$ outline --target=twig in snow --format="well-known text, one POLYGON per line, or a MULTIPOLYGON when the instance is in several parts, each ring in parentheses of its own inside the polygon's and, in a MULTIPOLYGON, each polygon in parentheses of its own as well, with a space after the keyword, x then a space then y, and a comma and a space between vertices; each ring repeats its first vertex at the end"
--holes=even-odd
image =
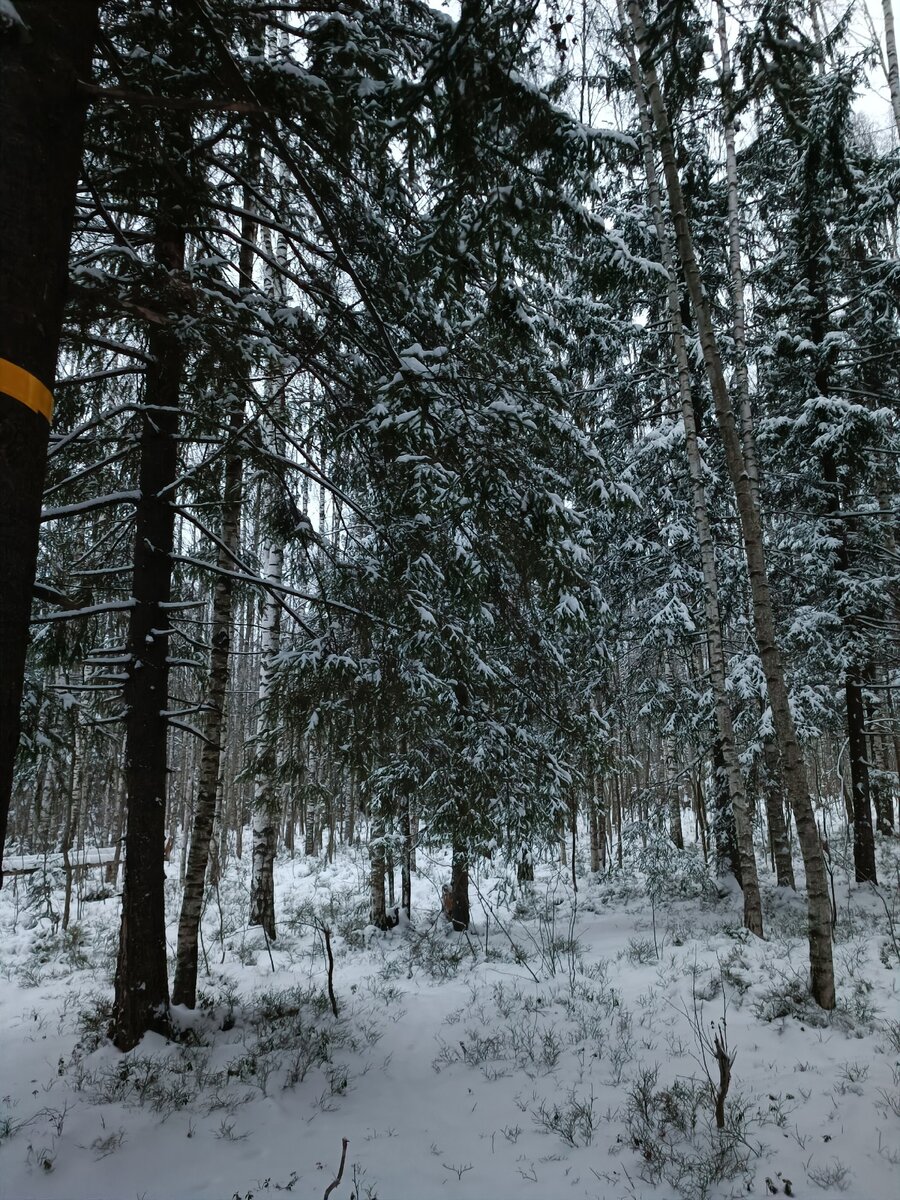
POLYGON ((322 931, 327 957, 328 964, 327 973, 327 982, 329 998, 333 1014, 337 1019, 338 1015, 338 1006, 333 986, 334 959, 332 950, 331 939, 331 932, 329 927, 326 925, 322 927, 322 931))
POLYGON ((327 1200, 331 1193, 340 1185, 342 1178, 345 1164, 348 1142, 348 1138, 342 1138, 342 1151, 338 1173, 336 1177, 326 1189, 322 1200, 327 1200))

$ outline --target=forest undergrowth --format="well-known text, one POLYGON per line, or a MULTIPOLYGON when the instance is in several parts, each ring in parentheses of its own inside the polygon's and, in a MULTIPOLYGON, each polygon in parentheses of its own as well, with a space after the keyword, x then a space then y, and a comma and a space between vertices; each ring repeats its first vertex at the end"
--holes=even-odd
MULTIPOLYGON (((60 932, 61 882, 50 873, 18 879, 0 894, 3 941, 0 1015, 10 1036, 0 1100, 0 1196, 7 1198, 205 1197, 245 1200, 278 1190, 318 1199, 337 1177, 344 1137, 349 1142, 341 1179, 330 1199, 575 1195, 599 1200, 753 1195, 889 1197, 900 1161, 900 1025, 898 1013, 900 846, 887 839, 878 844, 880 888, 851 883, 852 863, 833 851, 838 1007, 824 1014, 808 995, 803 900, 763 875, 767 941, 756 940, 741 925, 739 892, 716 888, 693 849, 670 851, 664 870, 644 848, 645 871, 589 876, 576 857, 577 894, 570 870, 544 862, 533 884, 516 885, 505 869, 484 860, 472 877, 473 920, 468 932, 454 932, 441 913, 440 890, 449 873, 449 854, 422 855, 413 886, 413 917, 384 934, 366 924, 365 852, 351 848, 328 860, 282 857, 275 870, 282 917, 275 943, 247 925, 248 864, 232 858, 206 908, 198 1007, 174 1009, 177 1037, 151 1035, 125 1055, 108 1042, 118 905, 110 890, 85 883, 74 924, 60 932), (327 984, 326 928, 334 954, 333 1009, 327 984)), ((177 916, 177 868, 168 889, 171 950, 177 916)))

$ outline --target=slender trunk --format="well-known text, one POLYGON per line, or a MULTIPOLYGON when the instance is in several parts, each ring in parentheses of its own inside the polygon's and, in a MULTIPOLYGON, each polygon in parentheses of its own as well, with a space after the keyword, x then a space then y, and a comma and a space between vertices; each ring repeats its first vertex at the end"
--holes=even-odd
POLYGON ((601 835, 600 822, 600 811, 602 804, 602 788, 597 776, 593 774, 592 783, 592 793, 589 804, 590 869, 592 874, 597 874, 601 872, 605 848, 605 831, 601 835))
POLYGON ((76 716, 76 727, 72 752, 71 777, 71 785, 68 791, 66 819, 61 846, 65 875, 64 905, 61 926, 64 931, 68 929, 71 916, 71 905, 74 869, 71 859, 71 851, 76 840, 81 821, 85 788, 85 774, 87 765, 84 760, 82 740, 76 716))
POLYGON ((865 713, 862 685, 848 674, 845 684, 845 692, 848 738, 848 754, 850 766, 851 802, 853 818, 853 842, 855 877, 857 882, 877 882, 868 762, 865 729, 865 713))
POLYGON ((646 29, 638 0, 628 0, 628 9, 662 158, 669 202, 675 229, 677 250, 691 302, 729 474, 735 493, 751 591, 755 633, 783 766, 786 789, 793 813, 806 874, 812 995, 818 1004, 828 1011, 836 1006, 832 949, 832 916, 825 862, 807 782, 806 769, 797 739, 776 633, 759 510, 754 500, 707 298, 688 225, 670 127, 651 52, 647 44, 646 29))
MULTIPOLYGON (((121 768, 117 766, 113 772, 113 785, 115 800, 115 818, 113 826, 113 834, 114 856, 106 871, 106 883, 114 887, 117 885, 122 854, 126 804, 123 793, 121 768)), ((124 759, 124 744, 122 750, 122 759, 124 759)))
MULTIPOLYGON (((280 607, 272 595, 267 593, 264 605, 256 735, 259 758, 255 784, 252 835, 252 862, 249 925, 262 925, 269 940, 276 940, 274 894, 274 862, 276 849, 277 807, 276 795, 272 777, 273 761, 276 752, 268 726, 271 716, 271 695, 274 665, 280 646, 280 607)), ((264 577, 268 582, 279 585, 282 577, 283 553, 281 546, 274 542, 269 547, 264 577)))
POLYGON ((402 796, 400 818, 403 841, 401 875, 401 905, 408 917, 411 917, 411 875, 412 841, 411 804, 408 788, 402 796))
POLYGON ((739 851, 734 809, 731 799, 727 770, 720 740, 714 740, 712 752, 714 808, 715 812, 713 833, 715 843, 716 873, 720 876, 732 875, 742 886, 742 861, 739 851))
POLYGON ((698 836, 704 858, 704 862, 708 862, 709 854, 709 842, 708 821, 702 774, 702 762, 693 781, 694 806, 698 836))
POLYGON ((744 275, 742 261, 742 227, 735 138, 737 123, 733 90, 733 77, 727 31, 725 7, 722 0, 716 0, 718 37, 720 49, 720 82, 723 104, 723 129, 726 157, 726 174, 729 241, 729 267, 732 295, 732 334, 735 354, 734 389, 738 398, 743 456, 754 503, 760 508, 759 476, 750 399, 746 327, 746 309, 744 275))
MULTIPOLYGON (((682 318, 674 256, 663 217, 660 188, 654 160, 650 111, 639 65, 632 51, 629 55, 636 99, 642 127, 645 171, 662 259, 668 274, 667 296, 671 331, 675 350, 687 458, 692 488, 694 521, 697 531, 703 577, 709 669, 714 699, 717 730, 717 751, 725 778, 730 814, 724 813, 718 803, 721 792, 717 786, 717 861, 720 868, 728 862, 742 885, 744 904, 744 925, 758 936, 763 937, 762 907, 746 792, 735 745, 732 715, 726 688, 726 670, 714 543, 708 510, 691 383, 690 363, 682 318), (729 852, 727 858, 721 853, 722 817, 733 827, 735 855, 729 852)), ((748 403, 746 418, 747 438, 752 442, 748 403)), ((758 492, 747 474, 754 502, 758 492)))
POLYGON ((767 821, 770 845, 778 887, 796 888, 794 873, 781 787, 781 773, 778 760, 778 750, 773 740, 767 738, 763 745, 763 755, 765 771, 764 791, 767 821))
POLYGON ((468 887, 469 883, 468 858, 464 850, 455 844, 453 848, 450 887, 450 907, 449 916, 454 930, 461 931, 468 930, 470 922, 470 907, 468 887))
POLYGON ((172 1002, 195 1008, 198 962, 198 941, 210 848, 217 811, 220 765, 225 727, 227 689, 229 670, 234 587, 231 572, 239 549, 242 475, 242 461, 237 442, 243 422, 243 406, 238 406, 231 413, 228 434, 230 446, 225 462, 221 545, 218 549, 217 565, 221 571, 215 577, 210 628, 210 662, 205 701, 207 708, 205 736, 201 751, 197 797, 195 802, 180 914, 172 1002))
POLYGON ((898 67, 898 54, 892 0, 882 0, 882 5, 885 33, 885 45, 887 65, 887 74, 892 108, 898 139, 900 139, 900 67, 898 67))
POLYGON ((409 865, 411 873, 417 873, 417 860, 416 855, 418 840, 418 836, 419 818, 418 807, 415 801, 411 799, 410 806, 410 842, 409 865))
MULTIPOLYGON (((173 488, 177 478, 179 400, 186 358, 174 322, 151 326, 148 338, 151 361, 147 371, 140 440, 139 499, 136 510, 132 595, 134 599, 127 638, 128 674, 124 687, 126 739, 126 774, 127 814, 121 932, 116 973, 112 1039, 121 1050, 131 1049, 149 1029, 164 1032, 169 1029, 164 896, 164 857, 167 775, 168 639, 174 529, 173 488)), ((171 227, 157 231, 156 260, 174 274, 184 269, 185 231, 171 227)))
MULTIPOLYGON (((885 715, 882 710, 880 701, 873 700, 867 707, 867 720, 870 732, 870 742, 872 749, 872 758, 875 771, 871 786, 877 829, 880 834, 887 835, 893 832, 893 809, 892 788, 888 783, 889 775, 887 742, 884 732, 885 715)), ((870 664, 867 670, 867 682, 874 683, 878 681, 874 665, 870 664)))
POLYGON ((370 923, 380 930, 387 930, 391 924, 388 918, 385 888, 386 858, 385 851, 385 833, 383 823, 377 819, 372 826, 369 842, 370 872, 370 923))
POLYGON ((4 580, 0 593, 0 864, 5 837, 20 728, 20 712, 52 403, 51 397, 66 290, 67 265, 86 107, 76 83, 89 78, 98 20, 98 0, 17 0, 16 11, 28 30, 15 25, 4 34, 0 52, 0 137, 3 143, 0 176, 0 522, 0 558, 4 580))
POLYGON ((684 849, 684 840, 681 816, 681 806, 680 793, 676 783, 670 780, 668 784, 669 796, 669 816, 670 836, 674 845, 678 849, 684 849))

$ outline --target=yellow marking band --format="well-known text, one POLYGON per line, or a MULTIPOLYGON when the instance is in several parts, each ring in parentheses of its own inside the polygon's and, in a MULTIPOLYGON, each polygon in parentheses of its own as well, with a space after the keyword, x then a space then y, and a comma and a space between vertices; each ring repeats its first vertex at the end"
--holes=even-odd
POLYGON ((8 360, 0 358, 0 391, 51 421, 54 403, 52 394, 35 376, 8 360))

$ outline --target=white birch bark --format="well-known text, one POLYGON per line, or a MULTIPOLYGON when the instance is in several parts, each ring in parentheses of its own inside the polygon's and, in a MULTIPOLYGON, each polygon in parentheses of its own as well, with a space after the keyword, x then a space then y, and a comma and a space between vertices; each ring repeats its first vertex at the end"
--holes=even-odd
POLYGON ((709 670, 715 705, 717 729, 733 813, 741 868, 745 926, 758 936, 764 936, 757 868, 745 788, 736 752, 731 709, 727 698, 725 661, 718 593, 718 576, 691 390, 689 358, 682 321, 674 257, 662 213, 660 188, 653 153, 651 120, 641 73, 633 51, 629 46, 629 58, 642 131, 645 173, 662 259, 668 274, 667 295, 671 330, 675 352, 686 450, 692 487, 694 520, 698 538, 703 576, 709 670))
POLYGON ((832 1010, 836 1003, 833 965, 831 908, 824 857, 808 787, 806 768, 796 734, 775 626, 759 509, 753 499, 730 393, 726 383, 721 356, 687 218, 669 121, 647 36, 642 10, 638 0, 628 0, 628 14, 638 53, 640 69, 661 152, 667 193, 675 231, 677 252, 690 297, 727 466, 735 493, 751 591, 756 639, 767 687, 783 764, 786 785, 806 871, 812 996, 823 1009, 832 1010))
POLYGON ((898 66, 898 54, 892 0, 882 0, 882 7, 885 30, 885 46, 887 66, 887 76, 892 108, 898 139, 900 139, 900 66, 898 66))
MULTIPOLYGON (((265 760, 257 769, 254 791, 252 831, 252 862, 249 924, 262 926, 270 941, 276 938, 273 870, 276 847, 277 807, 276 793, 270 770, 265 760)), ((257 746, 262 746, 269 735, 268 725, 271 715, 270 705, 274 666, 280 647, 280 607, 271 592, 267 592, 263 608, 256 736, 257 746)), ((273 540, 268 546, 263 576, 267 583, 279 586, 282 580, 283 548, 273 540)))

